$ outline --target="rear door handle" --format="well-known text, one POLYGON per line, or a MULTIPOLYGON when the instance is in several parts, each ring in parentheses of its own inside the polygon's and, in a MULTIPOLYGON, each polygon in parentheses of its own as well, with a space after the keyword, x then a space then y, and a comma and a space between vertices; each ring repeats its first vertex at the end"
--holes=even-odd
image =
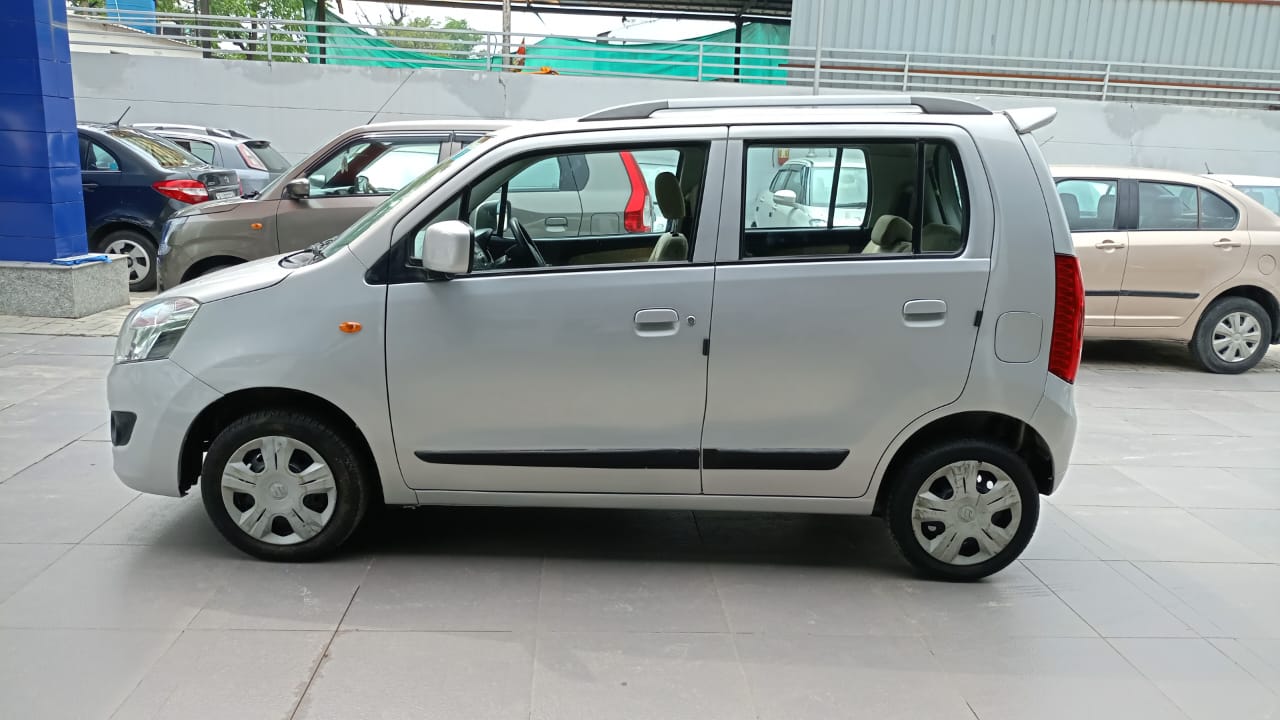
POLYGON ((1237 248, 1242 246, 1241 242, 1231 240, 1227 238, 1222 238, 1213 243, 1214 246, 1220 248, 1237 248))
POLYGON ((1106 239, 1094 245, 1096 248, 1104 250, 1124 249, 1125 244, 1110 239, 1106 239))
POLYGON ((909 326, 924 327, 941 326, 945 321, 947 307, 945 301, 938 299, 920 299, 906 302, 903 307, 904 322, 909 326))
POLYGON ((644 337, 654 337, 674 335, 679 330, 679 314, 676 310, 667 308, 651 308, 639 310, 635 315, 634 322, 637 335, 644 337))
POLYGON ((549 217, 545 219, 545 226, 549 232, 562 232, 566 230, 568 226, 568 219, 564 217, 549 217))

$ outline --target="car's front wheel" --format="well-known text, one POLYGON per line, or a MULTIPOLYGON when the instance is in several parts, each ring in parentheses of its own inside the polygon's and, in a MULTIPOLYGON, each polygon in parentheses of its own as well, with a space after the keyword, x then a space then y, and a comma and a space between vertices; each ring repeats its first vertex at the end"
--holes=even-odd
POLYGON ((1031 472, 1024 459, 1003 445, 976 439, 963 439, 942 443, 920 452, 900 466, 888 481, 893 483, 885 512, 890 532, 902 555, 919 571, 930 578, 954 581, 972 581, 991 575, 1013 562, 1027 546, 1038 520, 1039 495, 1031 472))
POLYGON ((297 562, 318 560, 334 554, 358 527, 374 498, 370 479, 350 441, 328 423, 306 414, 284 410, 254 412, 231 423, 212 441, 204 461, 200 481, 203 502, 214 525, 233 545, 260 559, 297 562))
POLYGON ((98 244, 98 252, 125 256, 128 268, 129 290, 134 293, 152 289, 156 282, 156 264, 157 252, 154 242, 148 237, 139 232, 131 230, 117 230, 106 235, 98 244))
POLYGON ((1201 367, 1210 372, 1225 374, 1236 374, 1244 372, 1256 366, 1266 354, 1272 337, 1272 324, 1269 314, 1255 301, 1245 297, 1231 296, 1218 299, 1207 308, 1200 320, 1190 345, 1192 356, 1201 367))

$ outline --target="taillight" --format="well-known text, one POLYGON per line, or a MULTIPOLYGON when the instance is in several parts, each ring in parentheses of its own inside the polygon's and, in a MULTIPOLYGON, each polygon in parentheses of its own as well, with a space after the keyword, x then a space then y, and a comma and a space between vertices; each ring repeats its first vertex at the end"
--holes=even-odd
POLYGON ((645 180, 638 164, 630 152, 623 151, 619 153, 630 182, 631 192, 624 211, 623 220, 624 230, 629 233, 641 233, 651 231, 652 218, 649 214, 649 194, 645 180))
POLYGON ((247 145, 242 143, 237 145, 238 152, 248 167, 256 170, 267 171, 267 167, 260 158, 259 159, 247 145))
POLYGON ((1085 297, 1078 260, 1074 255, 1055 255, 1055 303, 1052 335, 1049 358, 1049 371, 1068 383, 1074 383, 1080 362, 1083 342, 1084 309, 1085 297))
POLYGON ((209 192, 205 185, 197 180, 185 179, 174 179, 153 183, 153 189, 165 196, 185 203, 194 204, 209 200, 209 192))

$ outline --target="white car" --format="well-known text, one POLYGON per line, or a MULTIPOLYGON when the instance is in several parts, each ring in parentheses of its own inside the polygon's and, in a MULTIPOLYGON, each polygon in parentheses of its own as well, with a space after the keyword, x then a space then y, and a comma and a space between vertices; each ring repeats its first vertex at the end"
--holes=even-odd
POLYGON ((827 159, 804 159, 788 161, 777 170, 767 190, 761 191, 755 199, 751 227, 764 228, 804 228, 829 226, 833 185, 835 183, 834 227, 861 227, 865 218, 868 194, 866 166, 862 160, 841 162, 839 176, 835 174, 836 161, 835 157, 827 159))
POLYGON ((1280 216, 1280 178, 1263 176, 1212 174, 1206 174, 1205 177, 1233 186, 1274 213, 1280 216))

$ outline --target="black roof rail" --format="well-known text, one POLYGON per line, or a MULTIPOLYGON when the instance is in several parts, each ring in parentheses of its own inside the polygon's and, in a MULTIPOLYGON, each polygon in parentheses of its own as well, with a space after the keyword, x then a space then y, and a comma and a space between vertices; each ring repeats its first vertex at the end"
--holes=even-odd
POLYGON ((964 115, 991 115, 992 111, 973 102, 947 97, 912 95, 819 95, 815 96, 791 96, 700 98, 659 100, 640 102, 607 108, 581 117, 581 122, 611 120, 644 119, 664 110, 689 110, 747 108, 801 108, 882 107, 903 108, 914 107, 927 114, 964 115))

